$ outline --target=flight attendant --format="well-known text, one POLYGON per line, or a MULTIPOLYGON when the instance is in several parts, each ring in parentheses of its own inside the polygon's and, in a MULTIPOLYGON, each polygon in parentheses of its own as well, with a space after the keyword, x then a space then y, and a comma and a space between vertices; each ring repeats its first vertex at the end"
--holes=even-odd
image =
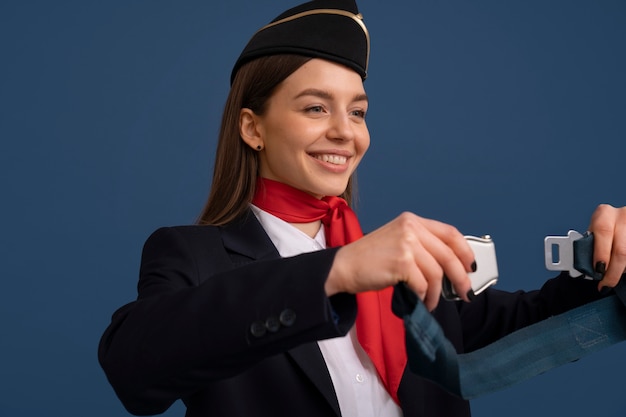
MULTIPOLYGON (((433 313, 459 352, 477 349, 515 330, 600 297, 595 283, 571 279, 564 274, 548 282, 539 291, 508 293, 491 289, 474 297, 467 274, 477 268, 473 254, 460 232, 452 226, 407 212, 364 237, 352 207, 355 172, 371 141, 366 122, 368 99, 363 82, 367 76, 370 36, 353 0, 319 0, 306 3, 285 12, 255 33, 232 69, 231 87, 223 116, 210 195, 197 225, 161 228, 146 240, 141 263, 137 299, 117 310, 100 343, 99 360, 122 403, 134 415, 162 414, 176 399, 184 401, 189 416, 470 416, 469 404, 407 370, 403 323, 390 311, 393 286, 404 283, 433 313), (447 276, 463 301, 440 301, 443 275, 447 276)), ((603 205, 595 211, 589 229, 596 234, 596 262, 607 271, 602 285, 615 286, 626 265, 626 258, 615 248, 626 247, 626 210, 603 205)))

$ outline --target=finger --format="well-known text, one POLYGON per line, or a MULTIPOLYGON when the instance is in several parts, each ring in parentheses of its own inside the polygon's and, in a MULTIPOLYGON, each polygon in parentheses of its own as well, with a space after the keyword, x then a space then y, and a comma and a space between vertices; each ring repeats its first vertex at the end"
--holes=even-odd
POLYGON ((451 248, 436 236, 432 234, 425 234, 422 239, 422 244, 426 250, 434 259, 439 266, 443 274, 437 274, 431 278, 439 280, 439 287, 444 274, 448 277, 456 292, 464 301, 470 301, 468 293, 471 288, 471 284, 466 269, 457 255, 451 248))
POLYGON ((424 299, 424 303, 428 310, 429 311, 433 311, 437 307, 438 303, 441 298, 443 275, 438 279, 428 280, 428 285, 426 294, 424 299))
POLYGON ((455 227, 441 222, 429 219, 424 219, 430 231, 449 247, 450 247, 463 266, 466 272, 472 272, 475 261, 474 253, 464 237, 455 227))
POLYGON ((588 230, 594 234, 594 253, 593 260, 595 269, 600 272, 608 266, 611 258, 615 224, 615 210, 612 206, 603 204, 597 207, 592 216, 588 230))
POLYGON ((598 286, 600 290, 604 287, 615 287, 619 282, 622 276, 626 274, 626 256, 620 255, 619 256, 615 255, 615 259, 611 263, 611 264, 607 270, 604 279, 601 280, 598 286))
POLYGON ((619 282, 626 269, 626 224, 618 222, 615 227, 610 260, 603 280, 599 284, 599 289, 606 286, 611 287, 616 286, 619 282))
POLYGON ((397 259, 396 266, 398 270, 396 273, 404 279, 407 284, 419 297, 423 301, 425 300, 430 286, 437 280, 437 276, 441 277, 443 271, 436 261, 417 239, 411 239, 402 246, 401 251, 404 255, 397 259))
POLYGON ((415 242, 412 247, 412 264, 407 269, 411 275, 423 279, 426 285, 424 296, 421 298, 429 311, 435 310, 441 296, 443 276, 444 273, 442 268, 434 257, 426 249, 420 242, 415 242))
POLYGON ((470 293, 471 289, 471 283, 468 274, 463 266, 456 257, 440 261, 440 262, 446 277, 447 276, 455 291, 459 296, 462 299, 467 302, 471 301, 470 293))
POLYGON ((406 281, 404 281, 406 286, 417 295, 420 300, 425 301, 429 285, 429 284, 421 270, 414 264, 416 263, 411 263, 407 268, 407 274, 406 281))

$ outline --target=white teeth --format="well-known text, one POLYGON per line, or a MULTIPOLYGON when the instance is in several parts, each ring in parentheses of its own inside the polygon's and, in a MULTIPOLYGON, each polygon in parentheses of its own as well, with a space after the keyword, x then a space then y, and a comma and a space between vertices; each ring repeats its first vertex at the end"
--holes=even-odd
POLYGON ((332 164, 341 165, 345 164, 347 161, 347 157, 343 156, 335 155, 322 154, 324 155, 314 155, 315 158, 320 160, 324 162, 327 162, 332 164))

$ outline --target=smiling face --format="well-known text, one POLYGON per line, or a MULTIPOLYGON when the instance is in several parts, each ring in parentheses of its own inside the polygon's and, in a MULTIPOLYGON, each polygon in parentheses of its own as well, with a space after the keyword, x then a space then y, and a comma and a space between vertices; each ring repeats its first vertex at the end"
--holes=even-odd
POLYGON ((253 148, 262 147, 260 154, 260 173, 262 177, 282 182, 320 198, 324 196, 336 196, 343 193, 349 180, 369 146, 370 139, 365 120, 368 102, 360 75, 344 66, 320 59, 314 59, 307 62, 282 82, 268 101, 266 111, 260 116, 248 109, 242 109, 240 117, 240 129, 243 140, 253 148))

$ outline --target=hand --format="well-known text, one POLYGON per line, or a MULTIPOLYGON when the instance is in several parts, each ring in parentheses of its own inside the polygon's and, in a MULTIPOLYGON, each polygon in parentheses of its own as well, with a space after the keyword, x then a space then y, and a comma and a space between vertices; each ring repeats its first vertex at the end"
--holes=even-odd
POLYGON ((606 270, 603 280, 599 282, 598 289, 605 287, 613 287, 617 285, 622 275, 626 270, 626 207, 616 208, 606 204, 602 204, 596 208, 592 216, 589 229, 594 235, 594 265, 597 272, 601 272, 602 268, 606 270))
POLYGON ((403 213, 397 218, 371 233, 354 242, 339 249, 326 282, 326 292, 329 296, 339 292, 355 293, 372 290, 377 290, 403 282, 423 301, 428 309, 433 310, 437 305, 440 297, 444 273, 449 278, 456 291, 465 301, 469 301, 467 294, 472 287, 467 272, 471 272, 474 261, 474 254, 461 233, 455 227, 436 221, 422 218, 410 213, 403 213))

